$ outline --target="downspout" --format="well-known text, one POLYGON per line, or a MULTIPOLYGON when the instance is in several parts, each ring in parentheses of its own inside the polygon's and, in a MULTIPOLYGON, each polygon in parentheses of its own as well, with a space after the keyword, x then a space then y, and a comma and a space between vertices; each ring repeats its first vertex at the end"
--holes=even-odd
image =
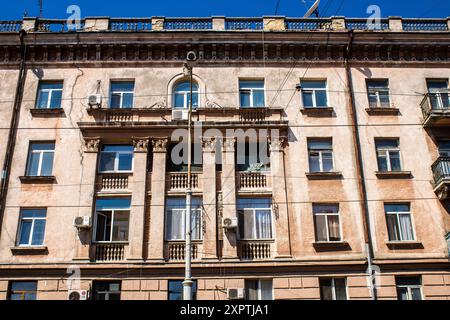
POLYGON ((357 159, 356 165, 359 176, 359 187, 363 200, 363 204, 362 208, 364 216, 363 218, 365 230, 365 237, 368 267, 369 284, 371 292, 371 296, 373 300, 377 300, 377 296, 376 287, 374 283, 373 261, 374 257, 374 253, 370 222, 367 191, 366 186, 366 181, 363 164, 361 143, 355 100, 352 76, 349 64, 349 59, 351 55, 353 40, 353 31, 349 30, 349 41, 346 50, 344 63, 345 65, 347 85, 349 104, 351 108, 351 113, 355 151, 357 159))
POLYGON ((1 226, 3 221, 10 177, 11 170, 11 166, 13 158, 17 133, 20 108, 22 101, 24 84, 26 75, 25 64, 27 49, 27 47, 24 43, 24 39, 27 33, 22 29, 19 34, 20 40, 20 66, 14 101, 13 111, 11 117, 7 146, 1 177, 0 202, 0 236, 2 230, 1 226))

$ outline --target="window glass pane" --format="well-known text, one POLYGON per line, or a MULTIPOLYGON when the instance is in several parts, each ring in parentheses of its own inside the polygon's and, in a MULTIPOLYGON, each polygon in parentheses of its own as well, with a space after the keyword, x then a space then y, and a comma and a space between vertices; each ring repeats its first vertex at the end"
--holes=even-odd
POLYGON ((384 153, 382 154, 378 154, 377 160, 378 162, 378 170, 382 172, 388 171, 387 159, 384 153))
POLYGON ((34 227, 33 232, 32 241, 31 245, 36 246, 42 245, 44 241, 45 227, 45 223, 47 222, 43 219, 36 219, 34 223, 34 227))
POLYGON ((341 240, 340 235, 339 216, 337 215, 330 215, 329 214, 328 219, 329 240, 330 241, 339 241, 341 240))
POLYGON ((427 83, 428 88, 429 92, 433 93, 434 92, 444 91, 448 88, 448 84, 447 80, 428 80, 427 83))
POLYGON ((331 279, 321 279, 319 280, 320 284, 320 288, 321 298, 323 300, 333 300, 332 287, 331 279))
POLYGON ((111 100, 110 107, 113 108, 120 108, 121 102, 121 94, 117 94, 113 93, 111 95, 111 100))
POLYGON ((388 214, 387 217, 387 223, 389 238, 390 241, 396 241, 400 240, 399 231, 398 233, 397 219, 396 215, 392 214, 388 214))
POLYGON ((98 210, 119 209, 130 209, 131 203, 131 198, 102 198, 96 200, 96 209, 98 210))
POLYGON ((400 153, 397 151, 390 151, 389 153, 390 157, 391 169, 393 171, 401 171, 400 153))
POLYGON ((253 106, 256 107, 263 107, 265 106, 264 95, 264 91, 260 90, 254 90, 253 93, 253 106))
POLYGON ((256 222, 256 238, 259 239, 270 239, 272 238, 271 225, 271 211, 267 210, 258 210, 254 213, 256 214, 255 218, 256 222))
POLYGON ((199 97, 198 93, 193 93, 193 108, 197 108, 199 105, 199 97))
POLYGON ((264 89, 264 81, 262 80, 241 80, 240 79, 239 84, 240 89, 264 89))
POLYGON ((271 208, 272 204, 272 202, 271 198, 238 198, 237 204, 239 209, 258 208, 271 208))
POLYGON ((39 166, 40 156, 42 156, 38 153, 31 153, 29 159, 28 167, 27 171, 27 175, 30 176, 36 176, 39 174, 38 169, 39 171, 39 166))
POLYGON ((166 239, 169 240, 181 240, 185 239, 184 222, 185 218, 184 214, 185 210, 179 209, 172 209, 167 211, 166 239))
POLYGON ((258 300, 258 281, 256 280, 245 280, 245 286, 247 298, 247 300, 258 300))
POLYGON ((307 89, 326 89, 326 81, 320 80, 304 80, 302 81, 301 82, 301 87, 307 89))
POLYGON ((319 91, 316 91, 316 106, 319 107, 327 107, 327 98, 326 91, 321 90, 317 90, 319 91))
POLYGON ((338 206, 336 205, 322 205, 317 204, 313 205, 313 212, 316 213, 338 213, 338 206))
POLYGON ((328 241, 327 235, 326 224, 326 216, 322 215, 315 215, 314 217, 316 229, 316 240, 319 241, 328 241))
POLYGON ((378 98, 376 94, 370 93, 368 95, 369 102, 369 106, 372 107, 378 107, 378 98))
POLYGON ((192 239, 195 240, 200 240, 202 231, 201 216, 202 213, 201 210, 196 209, 198 210, 192 210, 191 221, 192 239))
POLYGON ((35 281, 25 282, 19 281, 21 282, 13 282, 11 283, 9 299, 12 300, 36 300, 37 282, 35 281))
POLYGON ((131 171, 132 169, 133 158, 133 154, 127 154, 121 153, 118 155, 119 161, 119 171, 131 171))
POLYGON ((240 94, 240 106, 243 107, 250 107, 250 92, 248 91, 241 91, 240 94))
POLYGON ((320 161, 319 152, 310 152, 309 160, 310 172, 312 173, 316 172, 320 172, 320 161))
POLYGON ((260 287, 261 293, 261 300, 273 300, 272 289, 272 280, 262 280, 260 281, 261 289, 260 287))
POLYGON ((389 93, 387 92, 380 92, 379 95, 381 107, 388 107, 390 106, 390 102, 389 93))
POLYGON ((119 241, 123 242, 128 241, 128 237, 129 217, 129 211, 115 211, 114 213, 114 217, 113 234, 112 241, 119 241))
POLYGON ((313 107, 314 106, 313 101, 313 93, 311 92, 304 91, 302 92, 303 104, 305 108, 313 107))
POLYGON ((322 155, 322 161, 323 171, 325 172, 329 172, 333 171, 333 162, 332 153, 328 152, 323 152, 322 155))
POLYGON ((339 278, 335 279, 334 280, 335 288, 335 292, 336 300, 347 300, 346 291, 346 286, 345 279, 339 278))
POLYGON ((43 153, 42 165, 41 172, 41 176, 50 176, 52 175, 53 163, 54 153, 52 152, 47 152, 43 153))
POLYGON ((399 276, 401 277, 396 277, 396 282, 397 286, 421 286, 421 281, 420 277, 413 276, 411 277, 407 277, 399 276))
POLYGON ((398 140, 394 139, 381 140, 377 139, 376 140, 375 142, 377 150, 378 149, 382 148, 386 149, 395 148, 393 149, 398 148, 399 144, 398 140))
POLYGON ((100 164, 100 171, 104 172, 105 171, 114 171, 115 169, 115 158, 116 154, 115 153, 107 152, 103 152, 101 153, 100 164))
POLYGON ((96 235, 96 241, 111 241, 111 218, 112 214, 113 213, 104 211, 102 212, 98 212, 97 214, 96 235))
POLYGON ((40 91, 39 94, 38 100, 36 108, 40 109, 43 108, 47 108, 49 96, 49 92, 47 91, 40 91))
POLYGON ((111 90, 112 92, 119 91, 134 91, 134 82, 132 81, 116 81, 111 83, 111 90))
POLYGON ((174 94, 174 99, 173 97, 174 103, 174 107, 177 108, 187 108, 187 107, 184 103, 184 94, 174 94))
POLYGON ((44 82, 40 83, 39 87, 41 90, 58 89, 63 89, 63 83, 61 82, 44 82))
POLYGON ((60 108, 61 106, 62 94, 62 90, 57 90, 52 92, 50 104, 50 108, 60 108))
POLYGON ((411 222, 411 218, 409 214, 400 214, 399 217, 400 225, 399 227, 401 232, 402 238, 402 240, 414 240, 413 231, 411 222))
POLYGON ((134 94, 132 93, 124 93, 123 95, 122 108, 132 108, 133 106, 133 98, 134 94))
POLYGON ((311 150, 332 150, 332 143, 331 139, 308 139, 308 149, 311 150))
POLYGON ((412 300, 422 300, 421 289, 419 288, 411 288, 412 300))
POLYGON ((32 221, 30 220, 26 220, 21 222, 20 230, 19 245, 29 245, 32 223, 32 221))

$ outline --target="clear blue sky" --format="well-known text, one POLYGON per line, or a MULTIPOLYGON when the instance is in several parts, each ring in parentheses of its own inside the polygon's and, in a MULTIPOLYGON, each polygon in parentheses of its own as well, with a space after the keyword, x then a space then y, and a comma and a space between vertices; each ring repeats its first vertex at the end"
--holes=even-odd
MULTIPOLYGON (((170 17, 208 17, 214 15, 257 17, 268 15, 274 15, 278 0, 157 0, 111 0, 107 1, 95 0, 43 0, 43 16, 49 18, 67 18, 66 10, 69 5, 76 4, 81 8, 81 17, 92 16, 137 17, 165 16, 170 17)), ((320 10, 321 16, 343 15, 349 17, 367 17, 366 11, 368 6, 374 4, 380 6, 382 16, 425 17, 445 17, 450 16, 450 0, 321 0, 320 10)), ((29 16, 37 16, 39 12, 39 0, 3 0, 0 9, 0 20, 20 19, 26 10, 29 16)), ((310 6, 314 0, 279 0, 278 14, 291 17, 302 16, 306 10, 306 6, 310 6)))

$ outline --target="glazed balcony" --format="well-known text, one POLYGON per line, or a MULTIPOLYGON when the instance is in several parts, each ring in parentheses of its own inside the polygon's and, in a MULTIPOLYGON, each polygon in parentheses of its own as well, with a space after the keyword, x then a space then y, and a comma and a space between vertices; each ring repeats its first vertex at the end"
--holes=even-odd
MULTIPOLYGON (((164 252, 165 260, 171 262, 181 262, 185 260, 185 241, 166 241, 165 243, 164 252)), ((191 254, 192 260, 198 260, 200 257, 200 253, 202 250, 202 242, 193 240, 191 248, 191 254)))
POLYGON ((246 191, 250 192, 255 191, 270 191, 272 187, 272 184, 270 172, 237 172, 237 187, 239 191, 246 191))
POLYGON ((238 257, 242 260, 264 260, 271 259, 273 255, 273 240, 238 240, 238 257))
POLYGON ((111 263, 120 262, 125 260, 125 253, 127 244, 123 243, 96 243, 91 245, 90 251, 91 257, 91 261, 96 262, 111 263))
POLYGON ((433 175, 434 177, 434 189, 438 196, 441 200, 445 200, 450 199, 450 157, 439 157, 436 161, 432 166, 433 175))
POLYGON ((424 119, 423 126, 426 127, 441 127, 450 125, 450 104, 449 100, 450 96, 450 91, 444 91, 439 93, 427 93, 421 103, 421 107, 424 119))

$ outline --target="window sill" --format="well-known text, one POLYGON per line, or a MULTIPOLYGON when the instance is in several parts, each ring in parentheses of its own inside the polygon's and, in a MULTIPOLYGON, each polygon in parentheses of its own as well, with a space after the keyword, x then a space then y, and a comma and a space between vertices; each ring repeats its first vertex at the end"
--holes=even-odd
POLYGON ((55 176, 21 176, 19 178, 22 184, 55 184, 57 183, 56 178, 55 176))
POLYGON ((410 179, 412 178, 412 174, 411 171, 388 171, 384 172, 378 171, 375 173, 378 179, 410 179))
POLYGON ((393 250, 396 249, 422 249, 424 248, 422 243, 418 241, 387 241, 386 244, 388 247, 388 248, 393 250))
POLYGON ((343 174, 340 172, 315 172, 313 173, 306 173, 306 177, 310 180, 324 180, 341 179, 343 178, 343 174))
POLYGON ((300 109, 301 113, 310 116, 329 117, 333 115, 334 111, 334 108, 330 107, 316 107, 312 108, 304 108, 300 109))
POLYGON ((35 247, 12 247, 10 248, 13 255, 48 255, 48 248, 45 246, 37 246, 35 247))
POLYGON ((380 115, 399 115, 400 113, 399 109, 398 108, 390 107, 368 107, 370 108, 366 108, 366 112, 370 115, 375 115, 373 116, 380 115))
POLYGON ((318 251, 344 251, 351 250, 351 248, 348 242, 346 241, 339 241, 335 242, 314 242, 313 245, 317 252, 318 251))
POLYGON ((30 109, 30 112, 32 116, 37 117, 61 117, 65 116, 65 112, 63 108, 55 108, 53 109, 30 109))

